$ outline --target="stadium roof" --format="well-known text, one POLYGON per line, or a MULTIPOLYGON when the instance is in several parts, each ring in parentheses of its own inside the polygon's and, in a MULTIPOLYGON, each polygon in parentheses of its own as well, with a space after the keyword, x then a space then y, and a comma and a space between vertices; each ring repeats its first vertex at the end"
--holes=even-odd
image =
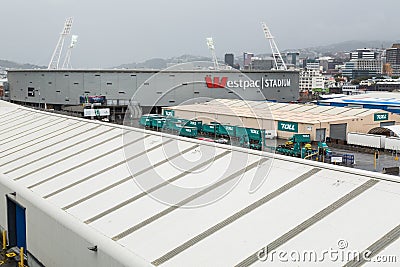
MULTIPOLYGON (((117 248, 117 259, 128 266, 141 261, 161 266, 247 266, 261 263, 257 258, 258 252, 268 245, 269 250, 290 251, 314 251, 320 255, 331 248, 341 251, 363 251, 370 248, 372 255, 397 255, 400 247, 400 214, 398 210, 400 203, 400 183, 397 177, 276 155, 177 137, 142 130, 37 111, 0 101, 0 183, 7 183, 17 189, 17 195, 23 194, 25 199, 36 201, 45 212, 59 221, 67 221, 81 232, 94 232, 93 236, 109 240, 110 247, 98 246, 99 250, 106 251, 117 248)), ((323 266, 344 264, 348 259, 332 261, 325 259, 323 266)), ((275 258, 273 266, 288 264, 275 258)))

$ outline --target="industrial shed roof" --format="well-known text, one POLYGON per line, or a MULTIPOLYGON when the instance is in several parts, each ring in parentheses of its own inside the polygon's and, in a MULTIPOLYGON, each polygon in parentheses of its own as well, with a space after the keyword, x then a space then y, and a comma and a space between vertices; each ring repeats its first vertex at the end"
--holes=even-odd
POLYGON ((277 103, 273 102, 248 101, 232 99, 218 99, 202 104, 186 105, 171 107, 171 109, 187 111, 212 113, 213 114, 219 114, 234 115, 242 117, 251 117, 263 119, 271 119, 285 121, 290 121, 304 123, 313 123, 337 121, 360 118, 379 112, 379 110, 373 110, 369 109, 336 107, 298 104, 277 103))
POLYGON ((353 105, 363 105, 363 104, 367 105, 390 106, 400 106, 400 94, 397 92, 367 92, 369 93, 355 95, 345 96, 338 98, 328 99, 318 101, 321 103, 339 103, 353 105))
MULTIPOLYGON (((314 250, 319 256, 330 248, 341 251, 362 251, 368 248, 375 255, 399 255, 400 237, 400 185, 398 177, 311 162, 298 159, 208 143, 114 125, 46 113, 0 102, 0 172, 15 185, 29 190, 31 195, 63 212, 64 216, 58 220, 73 217, 75 224, 84 229, 94 229, 100 235, 115 242, 123 251, 136 254, 155 265, 170 266, 245 266, 261 264, 257 257, 258 252, 268 245, 269 250, 305 252, 314 250), (170 195, 172 185, 189 190, 170 195), (143 192, 142 188, 147 188, 147 193, 143 192)), ((345 264, 350 258, 332 260, 326 258, 323 266, 335 266, 345 264)), ((273 266, 287 265, 275 256, 273 266)), ((310 264, 306 260, 301 266, 310 264)), ((100 251, 108 247, 99 247, 100 251)))

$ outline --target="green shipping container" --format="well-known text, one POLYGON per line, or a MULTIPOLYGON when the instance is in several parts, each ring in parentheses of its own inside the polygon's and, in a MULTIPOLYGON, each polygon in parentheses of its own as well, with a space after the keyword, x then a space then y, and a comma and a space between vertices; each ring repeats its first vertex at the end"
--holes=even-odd
POLYGON ((202 121, 198 120, 190 120, 186 122, 185 126, 194 127, 196 127, 198 131, 201 131, 202 129, 202 121))
POLYGON ((151 122, 151 126, 154 128, 163 128, 165 121, 165 119, 153 119, 151 122))
POLYGON ((265 131, 264 129, 260 129, 246 128, 246 129, 249 139, 258 141, 262 141, 264 136, 265 136, 265 131))
POLYGON ((310 134, 294 134, 293 137, 293 142, 298 143, 310 143, 311 141, 310 134))
POLYGON ((151 126, 152 118, 151 116, 145 115, 144 117, 143 115, 140 119, 139 124, 146 127, 150 127, 151 126))
POLYGON ((178 123, 173 123, 171 129, 174 131, 178 131, 179 132, 182 128, 183 127, 182 124, 178 123))
POLYGON ((174 118, 169 118, 168 116, 165 123, 165 127, 170 130, 173 130, 175 125, 176 124, 178 119, 174 118))
POLYGON ((217 129, 217 134, 219 135, 232 137, 236 137, 236 126, 226 125, 219 125, 217 129))
POLYGON ((237 126, 236 129, 236 137, 241 138, 243 138, 248 139, 248 135, 245 127, 243 127, 237 126))
POLYGON ((202 127, 202 132, 204 133, 211 134, 215 134, 216 127, 214 126, 216 125, 203 124, 202 127))
POLYGON ((180 136, 189 137, 197 137, 198 133, 197 128, 195 127, 191 127, 185 126, 180 129, 179 134, 180 136))

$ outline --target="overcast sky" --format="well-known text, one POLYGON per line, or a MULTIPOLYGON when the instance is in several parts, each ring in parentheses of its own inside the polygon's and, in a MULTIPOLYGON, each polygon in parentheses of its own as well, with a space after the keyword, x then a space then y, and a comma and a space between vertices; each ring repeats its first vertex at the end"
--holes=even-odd
MULTIPOLYGON (((110 1, 96 0, 2 0, 1 5, 1 20, 0 59, 6 59, 22 63, 47 65, 57 42, 65 20, 69 16, 74 18, 72 33, 79 36, 78 43, 72 54, 71 60, 73 67, 82 68, 111 67, 124 63, 139 62, 156 57, 166 58, 185 54, 208 55, 205 37, 213 37, 218 55, 221 59, 226 52, 232 52, 238 55, 245 51, 260 53, 270 53, 269 44, 264 38, 260 22, 265 21, 270 28, 280 49, 309 47, 351 40, 393 40, 400 39, 400 18, 399 13, 400 1, 396 0, 338 0, 332 1, 310 0, 256 0, 252 1, 236 0, 145 0, 141 1, 129 0, 114 0, 110 1)), ((65 44, 69 45, 70 39, 65 44)))

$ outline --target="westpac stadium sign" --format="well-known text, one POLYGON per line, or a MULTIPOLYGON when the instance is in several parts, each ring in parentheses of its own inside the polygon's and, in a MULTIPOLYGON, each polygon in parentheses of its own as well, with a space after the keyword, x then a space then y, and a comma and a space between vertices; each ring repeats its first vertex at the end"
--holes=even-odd
POLYGON ((259 80, 228 80, 228 77, 222 77, 214 76, 216 77, 206 76, 205 78, 206 84, 208 88, 243 88, 244 90, 248 88, 257 88, 262 89, 266 88, 291 87, 291 79, 266 79, 263 77, 259 80))

